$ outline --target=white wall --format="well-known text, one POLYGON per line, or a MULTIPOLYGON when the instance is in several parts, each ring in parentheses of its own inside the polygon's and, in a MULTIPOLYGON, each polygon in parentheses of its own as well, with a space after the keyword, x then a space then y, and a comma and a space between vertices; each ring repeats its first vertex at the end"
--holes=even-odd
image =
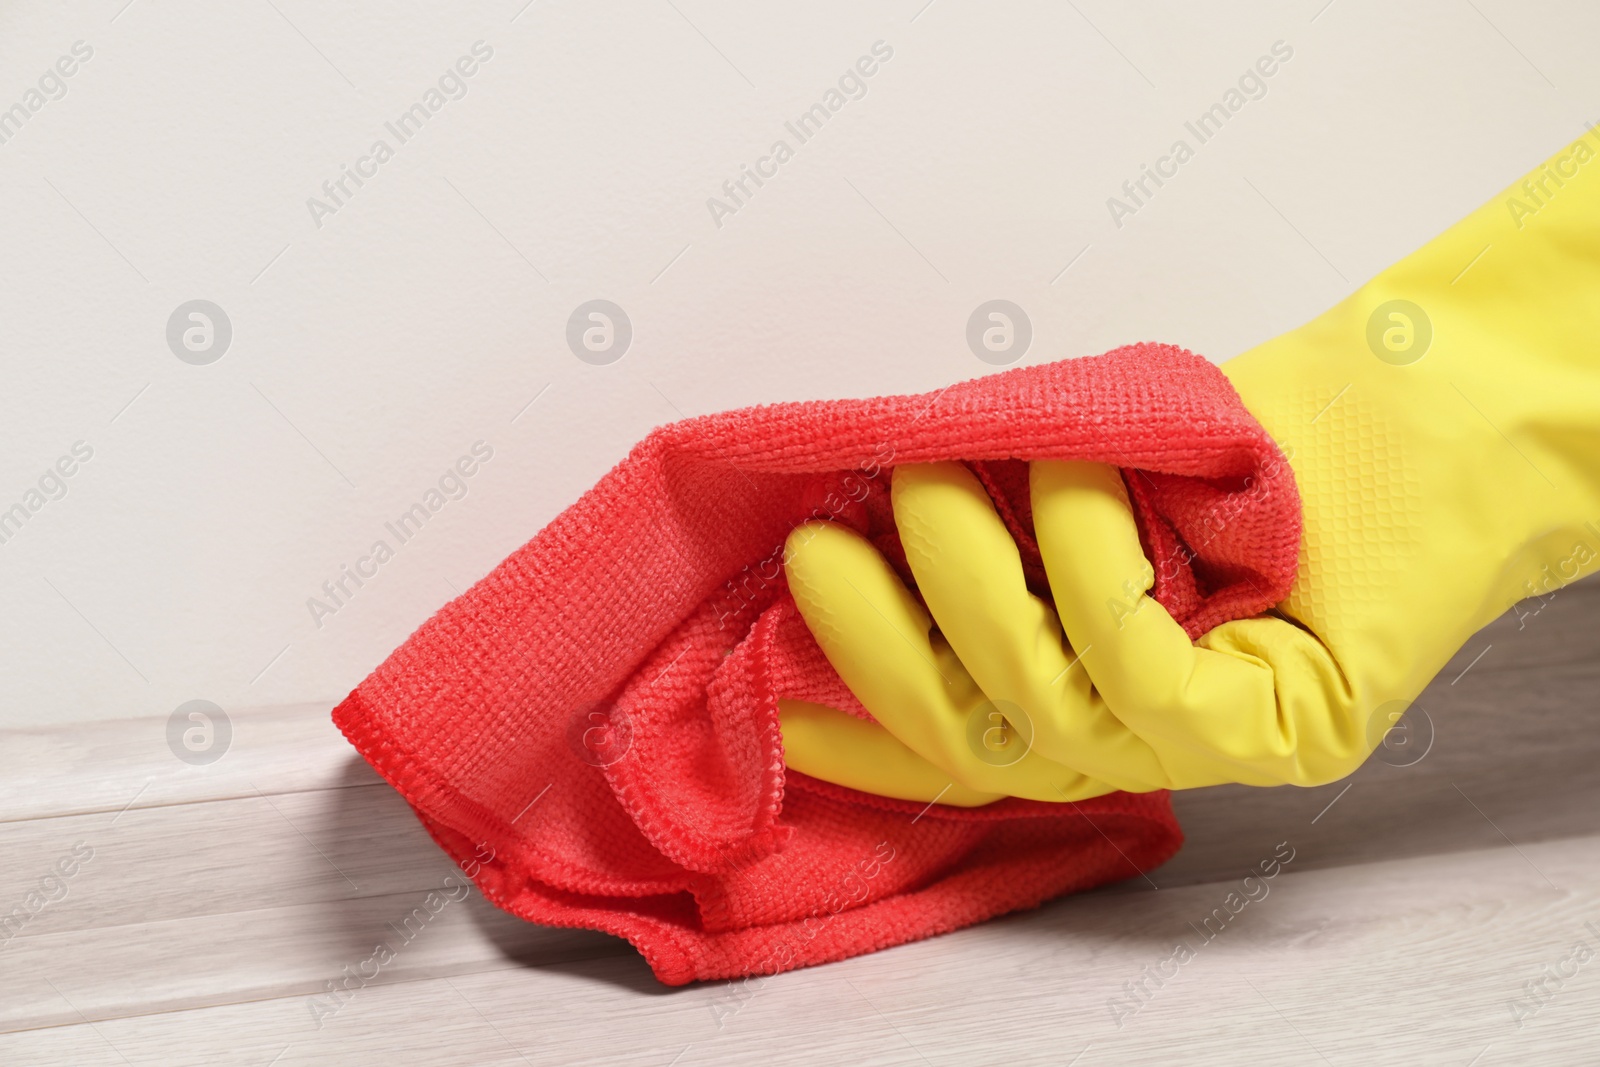
POLYGON ((0 11, 0 105, 43 103, 0 147, 0 442, 0 509, 27 502, 44 471, 82 441, 93 453, 0 549, 0 727, 166 712, 196 697, 232 707, 339 698, 429 614, 534 533, 658 422, 752 402, 925 390, 988 371, 964 341, 968 314, 991 297, 1023 306, 1036 332, 1025 362, 1088 354, 1142 338, 1180 343, 1219 361, 1308 318, 1463 214, 1600 116, 1599 14, 1591 4, 1448 0, 1399 5, 1373 0, 1190 4, 924 2, 763 5, 693 1, 320 4, 306 0, 34 2, 0 11), (564 343, 568 315, 595 297, 619 303, 634 324, 631 348, 610 366, 580 362, 564 343), (234 334, 220 360, 193 366, 168 348, 168 316, 194 298, 221 306, 234 334), (1279 40, 1294 54, 1206 145, 1183 128, 1279 40), (494 454, 408 545, 385 528, 479 440, 494 454), (894 54, 806 144, 784 129, 881 40, 894 54), (406 144, 384 129, 480 40, 493 54, 406 144), (1183 137, 1197 152, 1136 214, 1115 226, 1106 200, 1183 137), (307 600, 381 538, 396 554, 336 613, 314 619, 307 600), (715 222, 706 200, 783 138, 795 155, 734 214, 715 222), (314 219, 307 201, 383 137, 395 153, 333 213, 314 219), (55 100, 26 93, 79 40, 92 49, 55 100))

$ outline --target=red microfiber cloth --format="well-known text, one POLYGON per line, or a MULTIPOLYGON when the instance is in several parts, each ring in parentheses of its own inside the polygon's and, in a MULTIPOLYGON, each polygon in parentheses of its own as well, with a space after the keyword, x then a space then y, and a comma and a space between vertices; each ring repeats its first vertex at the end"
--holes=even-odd
POLYGON ((1122 468, 1144 546, 1157 571, 1153 594, 1192 635, 1265 609, 1287 595, 1298 557, 1301 507, 1288 464, 1218 369, 1183 349, 1146 343, 1091 357, 1011 370, 924 395, 778 404, 693 418, 656 429, 592 489, 468 591, 429 619, 334 710, 334 720, 357 749, 411 804, 434 837, 499 907, 539 924, 600 929, 629 939, 665 984, 775 972, 859 954, 946 932, 1065 893, 1133 876, 1166 861, 1182 842, 1165 793, 1116 794, 1068 805, 1008 799, 975 810, 878 798, 785 770, 776 705, 782 695, 865 714, 815 645, 783 583, 782 545, 791 528, 812 517, 847 523, 871 538, 906 575, 889 505, 888 474, 894 464, 966 460, 983 481, 1021 548, 1030 582, 1045 590, 1028 500, 1026 460, 1075 457, 1122 468))

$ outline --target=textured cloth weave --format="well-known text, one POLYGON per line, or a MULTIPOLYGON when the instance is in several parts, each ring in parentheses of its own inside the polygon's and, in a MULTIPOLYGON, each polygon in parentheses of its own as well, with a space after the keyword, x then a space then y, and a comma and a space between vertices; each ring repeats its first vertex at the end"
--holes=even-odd
POLYGON ((430 832, 494 903, 534 923, 593 928, 628 938, 665 984, 777 972, 929 937, 1164 863, 1182 842, 1165 793, 1123 794, 1063 805, 1009 799, 975 810, 881 799, 785 771, 777 713, 780 695, 827 704, 866 716, 815 645, 783 583, 782 544, 794 525, 815 517, 849 524, 873 540, 908 579, 889 504, 889 471, 895 464, 964 459, 979 474, 1020 546, 1031 584, 1045 591, 1028 502, 1026 460, 1053 458, 1099 460, 1123 469, 1144 546, 1157 571, 1154 595, 1193 636, 1281 601, 1293 580, 1300 540, 1300 503, 1287 463, 1216 367, 1183 349, 1146 343, 1087 358, 1005 371, 926 395, 778 404, 693 418, 656 429, 599 483, 463 595, 439 610, 335 709, 334 720, 360 752, 412 805, 430 832))

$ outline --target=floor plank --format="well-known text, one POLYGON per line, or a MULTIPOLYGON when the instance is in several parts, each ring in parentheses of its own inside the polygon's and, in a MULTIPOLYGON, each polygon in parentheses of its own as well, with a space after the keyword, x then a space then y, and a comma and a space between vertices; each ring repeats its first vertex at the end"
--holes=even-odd
POLYGON ((308 997, 289 997, 57 1027, 0 1037, 0 1059, 35 1063, 40 1050, 94 1047, 93 1032, 133 1063, 263 1064, 288 1047, 281 1062, 473 1062, 466 1058, 407 1059, 415 1042, 499 1062, 510 1046, 535 1063, 801 1063, 1050 1064, 1165 1064, 1180 1041, 1188 1062, 1248 1058, 1269 1062, 1401 1062, 1510 1064, 1592 1048, 1591 1006, 1600 987, 1600 962, 1581 968, 1520 1027, 1510 1006, 1547 965, 1559 967, 1577 941, 1600 946, 1600 837, 1332 868, 1295 869, 1319 847, 1314 829, 1297 844, 1294 858, 1255 900, 1228 914, 1228 882, 1141 893, 1093 893, 953 935, 763 981, 660 989, 632 955, 573 960, 362 988, 318 1026, 308 997), (1153 972, 1171 974, 1136 999, 1125 985, 1153 972), (1193 955, 1168 965, 1180 940, 1193 955), (437 1026, 461 1039, 438 1043, 437 1026), (403 1035, 383 1030, 403 1019, 403 1035))
POLYGON ((1588 1057, 1600 964, 1570 962, 1580 941, 1600 959, 1600 731, 1588 728, 1600 688, 1600 585, 1584 582, 1553 597, 1537 615, 1508 614, 1466 645, 1417 702, 1431 728, 1428 746, 1380 754, 1347 781, 1312 790, 1221 787, 1174 797, 1190 843, 1169 865, 1136 879, 953 935, 766 980, 663 989, 626 943, 590 932, 540 929, 493 910, 474 893, 441 909, 375 978, 347 998, 327 999, 327 984, 361 961, 454 870, 400 798, 358 760, 317 705, 232 713, 233 739, 224 759, 197 768, 173 754, 162 719, 6 735, 0 754, 0 912, 38 890, 53 898, 0 945, 0 1062, 33 1064, 566 1063, 674 1063, 1055 1064, 1202 1062, 1511 1063, 1588 1057), (1295 856, 1264 897, 1232 915, 1226 904, 1246 872, 1283 847, 1295 856), (47 880, 63 857, 78 858, 74 875, 47 880), (1549 967, 1568 977, 1529 989, 1549 967), (1181 938, 1194 958, 1170 962, 1181 938))
POLYGON ((227 715, 231 736, 224 747, 215 731, 211 737, 222 754, 209 764, 185 763, 168 740, 168 718, 114 720, 65 728, 4 731, 0 754, 0 822, 151 807, 258 795, 376 784, 382 780, 363 762, 347 759, 351 751, 332 722, 326 704, 301 704, 271 708, 258 708, 227 715))
POLYGON ((8 945, 0 978, 0 1032, 112 1019, 198 1007, 325 993, 328 982, 344 982, 349 972, 367 970, 377 944, 389 946, 394 958, 379 968, 370 985, 542 965, 576 959, 632 954, 631 945, 595 932, 537 927, 497 910, 462 882, 441 883, 433 890, 261 909, 20 938, 8 945))
POLYGON ((0 824, 0 852, 9 860, 0 870, 0 901, 14 901, 39 888, 57 862, 77 848, 93 854, 67 882, 66 897, 41 909, 22 931, 22 937, 321 902, 329 903, 431 887, 454 869, 398 795, 382 785, 341 790, 248 797, 15 822, 0 824))

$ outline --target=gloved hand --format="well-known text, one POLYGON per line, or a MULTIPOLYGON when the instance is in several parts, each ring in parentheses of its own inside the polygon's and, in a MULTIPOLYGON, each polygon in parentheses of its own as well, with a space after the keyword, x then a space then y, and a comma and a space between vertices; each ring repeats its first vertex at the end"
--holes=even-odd
POLYGON ((1026 590, 1016 548, 977 480, 958 463, 899 467, 891 494, 896 523, 929 617, 870 544, 841 526, 812 522, 791 534, 785 569, 796 603, 829 660, 878 725, 815 704, 779 703, 788 766, 816 777, 887 796, 975 806, 1008 795, 1049 801, 1222 783, 1317 785, 1355 770, 1431 678, 1474 632, 1517 602, 1594 572, 1600 557, 1600 167, 1600 132, 1581 140, 1319 318, 1222 366, 1249 410, 1285 450, 1305 506, 1300 571, 1288 598, 1266 615, 1220 625, 1193 643, 1147 591, 1152 583, 1118 471, 1092 463, 1036 462, 1031 467, 1032 512, 1055 609, 1026 590))

